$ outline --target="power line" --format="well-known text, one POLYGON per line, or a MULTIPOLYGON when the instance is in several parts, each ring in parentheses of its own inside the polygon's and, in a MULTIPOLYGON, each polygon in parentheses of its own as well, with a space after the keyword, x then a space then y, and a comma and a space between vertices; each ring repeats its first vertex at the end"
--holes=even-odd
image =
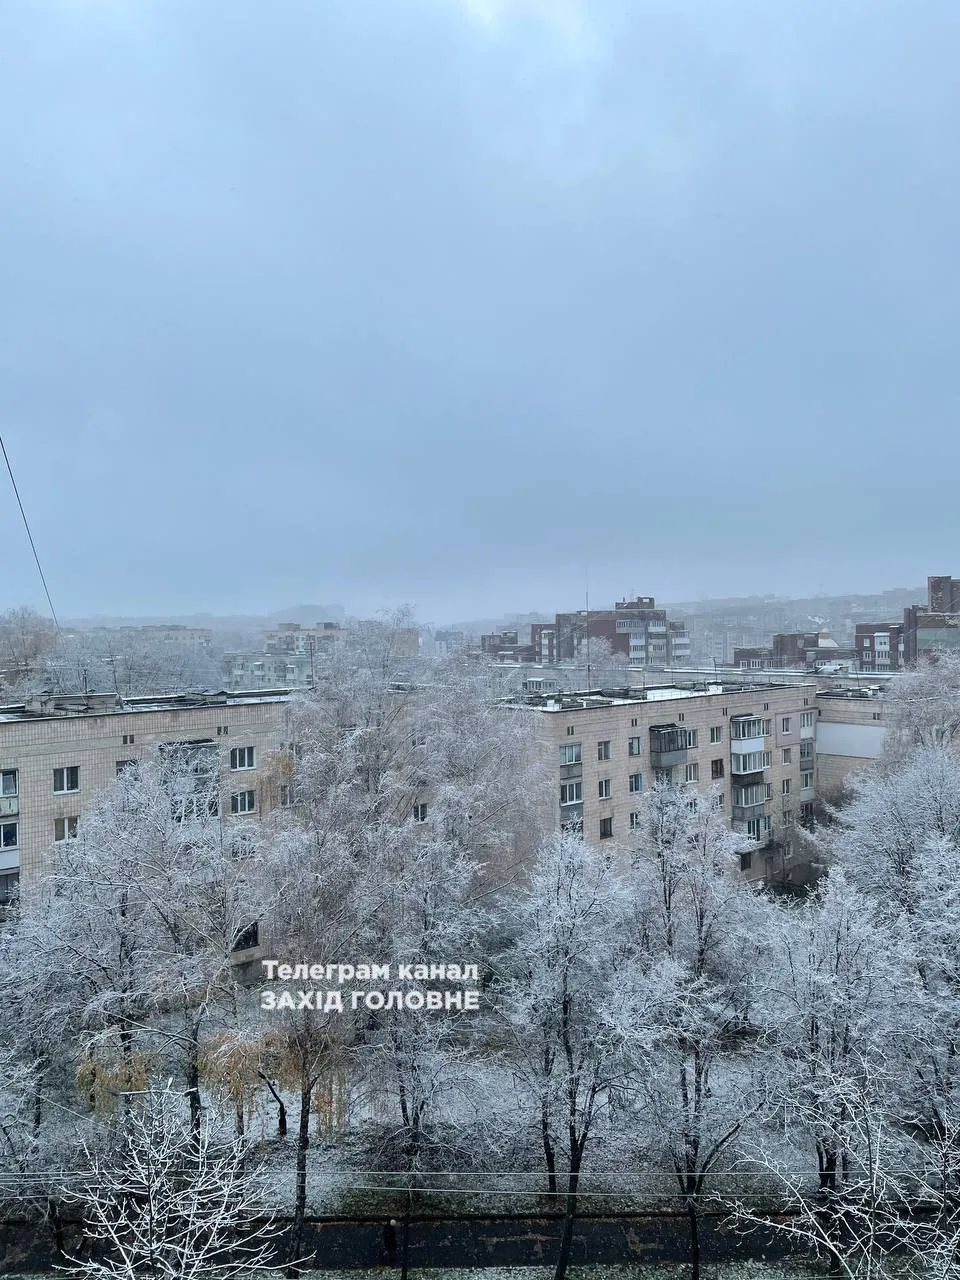
POLYGON ((22 519, 35 560, 53 620, 59 636, 61 633, 61 629, 43 571, 18 488, 2 436, 0 434, 0 447, 11 481, 22 519))

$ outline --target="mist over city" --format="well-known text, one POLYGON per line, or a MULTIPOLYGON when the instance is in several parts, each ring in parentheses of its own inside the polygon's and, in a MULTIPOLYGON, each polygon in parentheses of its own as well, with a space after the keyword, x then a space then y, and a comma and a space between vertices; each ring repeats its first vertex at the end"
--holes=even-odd
POLYGON ((960 1230, 960 519, 953 483, 960 461, 960 6, 946 0, 0 0, 0 1279, 296 1280, 959 1280, 960 1230))

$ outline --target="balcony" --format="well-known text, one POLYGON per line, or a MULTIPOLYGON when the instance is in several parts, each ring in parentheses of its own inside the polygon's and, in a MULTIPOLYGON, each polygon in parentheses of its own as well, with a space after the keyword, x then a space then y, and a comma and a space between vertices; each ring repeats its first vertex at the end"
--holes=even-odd
POLYGON ((661 726, 651 726, 650 731, 650 758, 651 766, 656 769, 670 769, 687 762, 687 731, 674 724, 661 726))
POLYGON ((732 820, 746 822, 755 819, 761 818, 765 816, 765 801, 762 800, 756 803, 746 804, 732 804, 732 820))
MULTIPOLYGON (((757 781, 762 781, 763 771, 771 766, 771 753, 767 751, 754 751, 747 753, 731 751, 730 773, 743 779, 750 775, 757 775, 757 781)), ((745 781, 742 785, 749 785, 745 781)))

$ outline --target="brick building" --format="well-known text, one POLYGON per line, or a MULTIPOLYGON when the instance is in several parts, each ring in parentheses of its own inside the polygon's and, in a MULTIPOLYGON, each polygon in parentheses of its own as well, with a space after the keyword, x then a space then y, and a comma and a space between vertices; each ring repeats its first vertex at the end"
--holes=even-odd
POLYGON ((222 775, 222 813, 228 821, 233 817, 253 818, 278 803, 270 766, 283 740, 288 698, 284 691, 267 694, 225 694, 128 699, 121 703, 114 695, 43 696, 22 704, 0 707, 0 897, 8 899, 21 874, 26 882, 40 874, 50 845, 75 833, 78 818, 128 762, 145 758, 161 744, 179 744, 214 754, 222 775))
POLYGON ((945 576, 930 576, 928 580, 928 604, 908 607, 904 610, 903 637, 905 665, 914 665, 921 657, 944 651, 960 652, 960 580, 945 576))
POLYGON ((528 697, 525 702, 540 718, 538 733, 554 790, 552 818, 558 828, 581 828, 586 840, 598 844, 608 839, 628 843, 639 812, 639 796, 659 779, 714 792, 732 829, 759 843, 760 851, 743 854, 742 869, 755 876, 801 882, 807 873, 791 838, 795 825, 812 817, 815 794, 816 746, 816 693, 807 683, 755 686, 720 682, 686 686, 676 685, 633 690, 623 696, 587 693, 528 697))

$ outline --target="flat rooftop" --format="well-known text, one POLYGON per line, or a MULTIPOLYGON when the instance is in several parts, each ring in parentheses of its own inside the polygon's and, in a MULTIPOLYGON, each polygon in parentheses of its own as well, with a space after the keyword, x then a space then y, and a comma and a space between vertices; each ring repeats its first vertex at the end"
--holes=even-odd
POLYGON ((643 688, 596 689, 558 693, 529 693, 519 695, 509 701, 546 712, 564 712, 614 706, 707 697, 722 697, 737 693, 760 693, 778 688, 809 689, 809 684, 800 680, 758 683, 750 681, 698 682, 683 685, 677 684, 650 686, 643 688))
POLYGON ((71 694, 40 694, 21 703, 0 706, 0 722, 58 719, 111 714, 121 715, 135 713, 250 705, 260 703, 286 702, 290 696, 290 689, 271 690, 198 692, 146 697, 121 698, 111 693, 71 694))

